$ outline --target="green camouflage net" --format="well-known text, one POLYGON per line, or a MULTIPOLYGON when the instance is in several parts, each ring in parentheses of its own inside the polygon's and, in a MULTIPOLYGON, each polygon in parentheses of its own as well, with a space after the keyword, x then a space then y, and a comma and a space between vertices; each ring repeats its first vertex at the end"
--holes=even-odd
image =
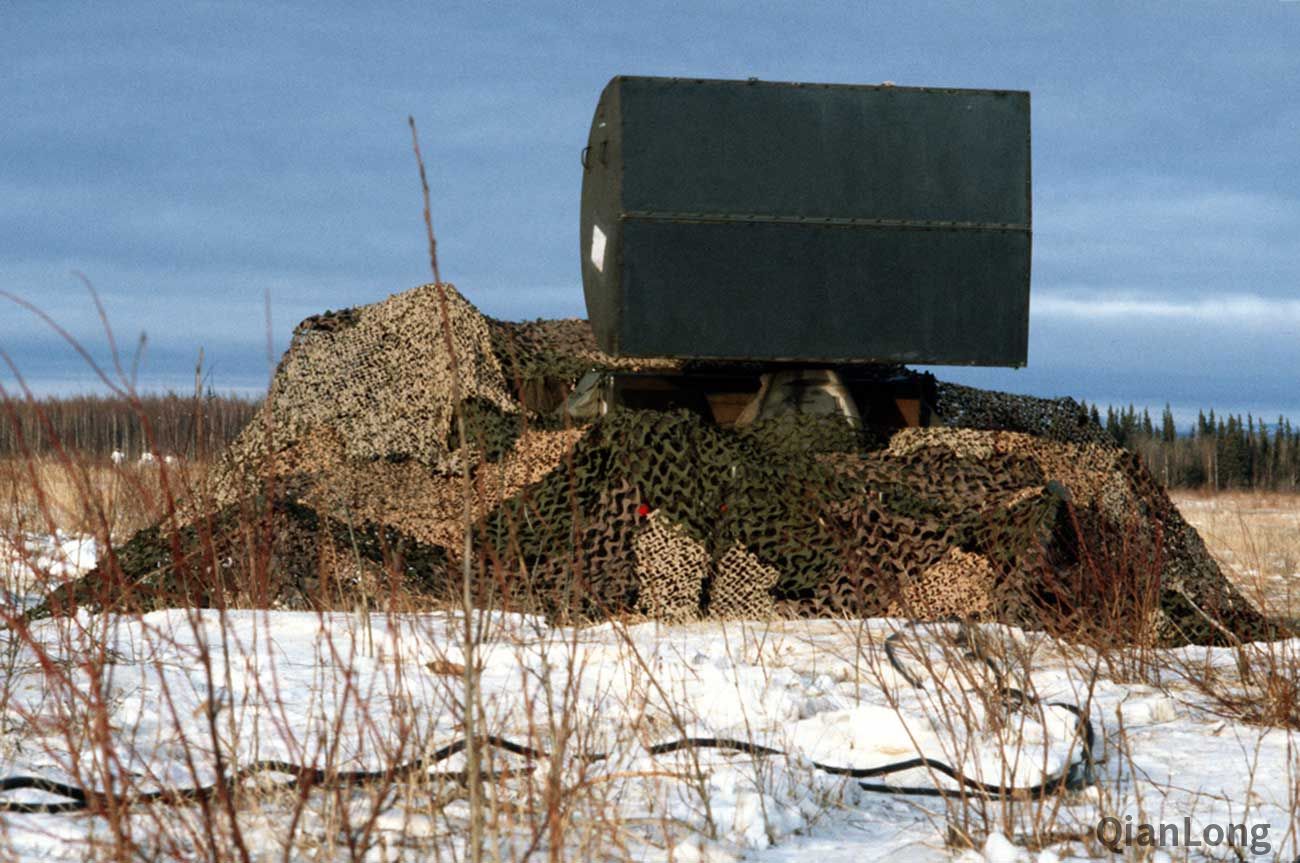
MULTIPOLYGON (((845 501, 850 490, 818 456, 837 447, 851 446, 859 437, 839 421, 766 423, 744 430, 719 429, 688 413, 615 411, 594 424, 566 462, 538 484, 504 504, 483 522, 485 544, 501 560, 520 561, 526 570, 541 569, 553 579, 573 560, 585 561, 585 590, 600 616, 602 604, 621 611, 636 594, 626 561, 639 521, 635 512, 655 509, 717 560, 737 545, 784 575, 777 587, 786 591, 809 587, 834 565, 835 540, 817 518, 816 495, 830 493, 845 501)), ((547 612, 562 611, 541 600, 547 612)))
POLYGON ((423 544, 384 524, 345 524, 286 498, 276 498, 247 509, 231 506, 173 529, 164 523, 140 531, 106 557, 85 577, 56 589, 27 616, 35 618, 71 612, 79 607, 143 612, 168 607, 189 606, 202 608, 232 606, 319 610, 354 606, 362 589, 380 596, 445 596, 448 556, 444 548, 423 544))
POLYGON ((740 430, 717 428, 689 414, 617 411, 595 423, 563 466, 508 501, 483 522, 483 542, 501 568, 520 572, 511 602, 562 619, 597 619, 633 610, 671 619, 735 614, 715 607, 721 561, 741 553, 753 559, 752 572, 773 572, 767 591, 773 612, 803 616, 899 614, 935 618, 961 611, 1032 627, 1048 626, 1067 632, 1097 620, 1128 616, 1127 630, 1146 629, 1155 641, 1220 640, 1219 625, 1245 638, 1268 630, 1256 611, 1223 579, 1197 539, 1134 457, 1110 446, 1045 440, 1024 434, 927 429, 899 431, 887 447, 864 447, 864 437, 841 423, 791 418, 740 430), (691 553, 658 541, 651 546, 692 584, 664 589, 665 571, 640 561, 639 537, 647 531, 662 535, 668 524, 691 553))
MULTIPOLYGON (((485 318, 451 287, 424 286, 377 304, 319 316, 299 325, 261 416, 231 448, 214 477, 215 516, 193 502, 178 545, 164 526, 141 533, 53 605, 144 606, 176 601, 314 608, 348 605, 373 590, 447 599, 458 594, 464 530, 461 470, 470 469, 474 588, 480 603, 582 623, 627 614, 662 618, 895 615, 925 619, 961 615, 1078 635, 1101 621, 1119 622, 1131 637, 1170 644, 1263 638, 1273 630, 1224 577, 1200 540, 1135 457, 1111 444, 1074 402, 992 393, 950 384, 936 386, 939 426, 913 429, 853 428, 842 420, 791 414, 740 428, 722 428, 690 412, 613 410, 585 427, 567 429, 556 410, 578 377, 589 370, 681 371, 684 364, 666 360, 616 360, 600 353, 584 321, 499 322, 485 318), (271 524, 271 554, 251 555, 250 514, 252 524, 271 524), (470 445, 459 447, 458 412, 470 445), (446 310, 456 362, 447 353, 446 310), (210 535, 217 555, 198 553, 210 535), (223 559, 251 561, 223 569, 223 559)), ((907 376, 904 369, 860 369, 861 375, 907 376)))

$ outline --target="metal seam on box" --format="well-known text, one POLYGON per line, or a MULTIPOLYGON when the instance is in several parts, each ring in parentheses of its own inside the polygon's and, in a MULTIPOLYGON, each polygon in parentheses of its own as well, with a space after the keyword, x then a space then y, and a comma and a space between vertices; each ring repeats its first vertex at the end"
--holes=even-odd
POLYGON ((957 221, 827 217, 780 216, 760 214, 746 214, 652 211, 624 211, 619 217, 624 220, 694 223, 737 223, 802 224, 826 226, 915 229, 924 230, 963 230, 978 231, 1031 232, 1031 225, 1020 223, 973 222, 957 221))
POLYGON ((856 90, 901 93, 920 93, 924 94, 1011 97, 1029 96, 1030 91, 989 88, 951 87, 934 87, 885 83, 875 84, 856 84, 825 82, 800 82, 760 79, 736 79, 702 78, 682 76, 659 76, 626 75, 614 77, 618 81, 655 84, 740 85, 751 87, 759 86, 785 88, 836 90, 856 90))

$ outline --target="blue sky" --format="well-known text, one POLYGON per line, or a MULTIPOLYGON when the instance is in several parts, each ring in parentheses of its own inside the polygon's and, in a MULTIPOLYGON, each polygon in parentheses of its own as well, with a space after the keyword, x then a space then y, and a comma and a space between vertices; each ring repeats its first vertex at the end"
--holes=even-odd
MULTIPOLYGON (((100 290, 121 342, 148 335, 140 379, 146 387, 189 387, 200 346, 217 389, 258 390, 269 376, 265 298, 269 295, 274 351, 282 350, 295 322, 320 310, 371 302, 429 280, 417 179, 405 122, 415 115, 429 168, 443 274, 489 314, 511 318, 583 314, 577 240, 580 152, 599 90, 618 73, 1027 89, 1033 94, 1035 244, 1029 368, 1021 370, 937 370, 944 377, 1018 391, 1191 410, 1201 405, 1300 419, 1300 2, 1004 3, 939 2, 737 3, 89 3, 0 1, 0 288, 35 301, 102 356, 97 317, 73 270, 83 271, 100 290)), ((92 391, 95 383, 81 363, 29 314, 7 303, 0 306, 0 345, 41 392, 92 391)))

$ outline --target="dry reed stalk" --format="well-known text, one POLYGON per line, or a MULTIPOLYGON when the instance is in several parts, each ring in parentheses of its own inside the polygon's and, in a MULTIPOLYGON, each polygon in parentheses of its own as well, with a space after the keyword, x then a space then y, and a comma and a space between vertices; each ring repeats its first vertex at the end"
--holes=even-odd
POLYGON ((478 703, 476 657, 476 635, 474 626, 472 540, 474 500, 464 408, 460 385, 459 360, 453 338, 445 288, 440 275, 436 241, 431 218, 430 191, 414 118, 408 115, 414 154, 418 167, 423 199, 423 218, 426 231, 431 269, 438 292, 442 331, 451 366, 451 391, 455 413, 457 439, 462 455, 461 466, 463 514, 462 577, 463 649, 465 658, 463 722, 466 736, 471 742, 466 754, 471 816, 470 837, 470 861, 480 863, 483 849, 483 809, 480 754, 476 741, 478 703))

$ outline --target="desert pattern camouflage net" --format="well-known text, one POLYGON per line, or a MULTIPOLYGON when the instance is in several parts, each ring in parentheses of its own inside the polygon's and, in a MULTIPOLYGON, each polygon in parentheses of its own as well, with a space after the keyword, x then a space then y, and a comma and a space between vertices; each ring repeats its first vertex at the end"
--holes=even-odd
POLYGON ((231 448, 214 477, 216 514, 193 511, 179 535, 160 526, 143 532, 40 613, 77 605, 154 607, 182 596, 199 605, 226 602, 294 607, 351 607, 366 592, 377 607, 396 595, 444 600, 457 595, 464 533, 461 469, 471 470, 474 587, 479 602, 578 623, 636 614, 678 622, 706 617, 838 616, 973 617, 1075 634, 1110 620, 1156 643, 1214 642, 1265 637, 1270 626, 1224 577, 1201 542, 1135 456, 1113 445, 1070 399, 1046 400, 938 384, 939 426, 890 430, 801 415, 780 416, 740 428, 718 426, 694 413, 614 409, 584 427, 567 427, 557 409, 578 377, 591 369, 675 371, 682 365, 668 360, 617 361, 599 352, 584 321, 498 322, 486 318, 450 286, 424 286, 370 306, 310 318, 297 328, 261 416, 231 448), (234 514, 252 511, 276 539, 269 562, 234 514), (457 446, 452 376, 459 382, 468 448, 457 446), (455 354, 453 363, 441 323, 445 307, 455 354))

